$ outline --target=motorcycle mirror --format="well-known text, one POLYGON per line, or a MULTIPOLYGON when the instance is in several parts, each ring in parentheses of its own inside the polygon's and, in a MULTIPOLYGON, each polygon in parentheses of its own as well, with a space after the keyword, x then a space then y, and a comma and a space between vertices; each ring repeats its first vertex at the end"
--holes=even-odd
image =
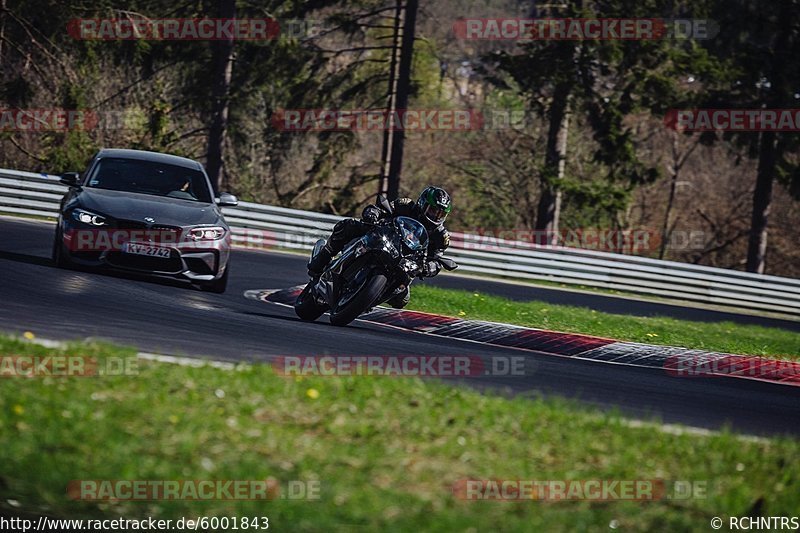
POLYGON ((384 209, 387 213, 392 214, 393 212, 390 202, 387 199, 383 194, 378 194, 377 201, 381 208, 384 209))
POLYGON ((453 260, 449 258, 444 257, 440 257, 436 260, 447 270, 450 271, 454 270, 458 267, 457 263, 453 260))

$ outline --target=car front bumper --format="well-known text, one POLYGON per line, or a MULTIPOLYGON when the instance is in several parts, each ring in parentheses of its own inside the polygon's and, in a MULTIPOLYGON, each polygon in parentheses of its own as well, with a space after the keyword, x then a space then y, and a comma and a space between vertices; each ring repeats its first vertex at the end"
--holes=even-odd
POLYGON ((175 242, 167 245, 133 240, 126 242, 169 250, 169 257, 141 255, 127 252, 125 246, 113 246, 103 249, 85 249, 75 244, 75 228, 65 227, 61 234, 63 249, 71 261, 79 265, 90 267, 107 267, 112 269, 180 278, 195 282, 210 282, 221 278, 224 274, 230 257, 231 235, 229 230, 224 238, 212 241, 190 242, 175 242))

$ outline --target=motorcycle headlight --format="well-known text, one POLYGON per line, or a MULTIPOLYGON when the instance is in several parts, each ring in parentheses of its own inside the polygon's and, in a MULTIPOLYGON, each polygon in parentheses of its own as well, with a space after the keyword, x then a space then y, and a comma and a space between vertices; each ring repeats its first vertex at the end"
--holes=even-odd
POLYGON ((194 228, 189 231, 189 238, 194 241, 210 241, 222 239, 226 235, 226 230, 221 227, 197 227, 199 228, 194 228))
POLYGON ((102 226, 106 224, 106 218, 102 216, 83 209, 74 209, 72 212, 72 218, 75 220, 84 224, 96 226, 102 226))
POLYGON ((382 249, 392 257, 396 257, 399 256, 399 252, 392 237, 383 232, 369 233, 365 239, 365 243, 369 248, 382 249))

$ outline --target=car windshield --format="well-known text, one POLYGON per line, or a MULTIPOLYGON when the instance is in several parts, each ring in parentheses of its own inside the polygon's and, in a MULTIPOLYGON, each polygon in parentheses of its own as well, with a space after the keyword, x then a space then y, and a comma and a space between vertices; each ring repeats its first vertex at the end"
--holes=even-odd
POLYGON ((206 177, 200 170, 157 162, 143 160, 122 158, 106 158, 99 162, 88 183, 87 187, 160 196, 207 203, 211 203, 212 198, 206 177))

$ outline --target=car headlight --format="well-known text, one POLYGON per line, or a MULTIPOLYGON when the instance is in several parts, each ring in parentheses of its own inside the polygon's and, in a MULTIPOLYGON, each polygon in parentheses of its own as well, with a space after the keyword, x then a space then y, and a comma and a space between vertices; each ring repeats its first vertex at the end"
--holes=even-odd
POLYGON ((197 227, 199 228, 194 228, 189 231, 189 238, 194 241, 210 241, 222 239, 226 235, 226 230, 221 227, 197 227))
POLYGON ((106 219, 104 216, 100 215, 81 209, 74 209, 72 212, 72 218, 84 224, 96 226, 102 226, 106 224, 106 219))

